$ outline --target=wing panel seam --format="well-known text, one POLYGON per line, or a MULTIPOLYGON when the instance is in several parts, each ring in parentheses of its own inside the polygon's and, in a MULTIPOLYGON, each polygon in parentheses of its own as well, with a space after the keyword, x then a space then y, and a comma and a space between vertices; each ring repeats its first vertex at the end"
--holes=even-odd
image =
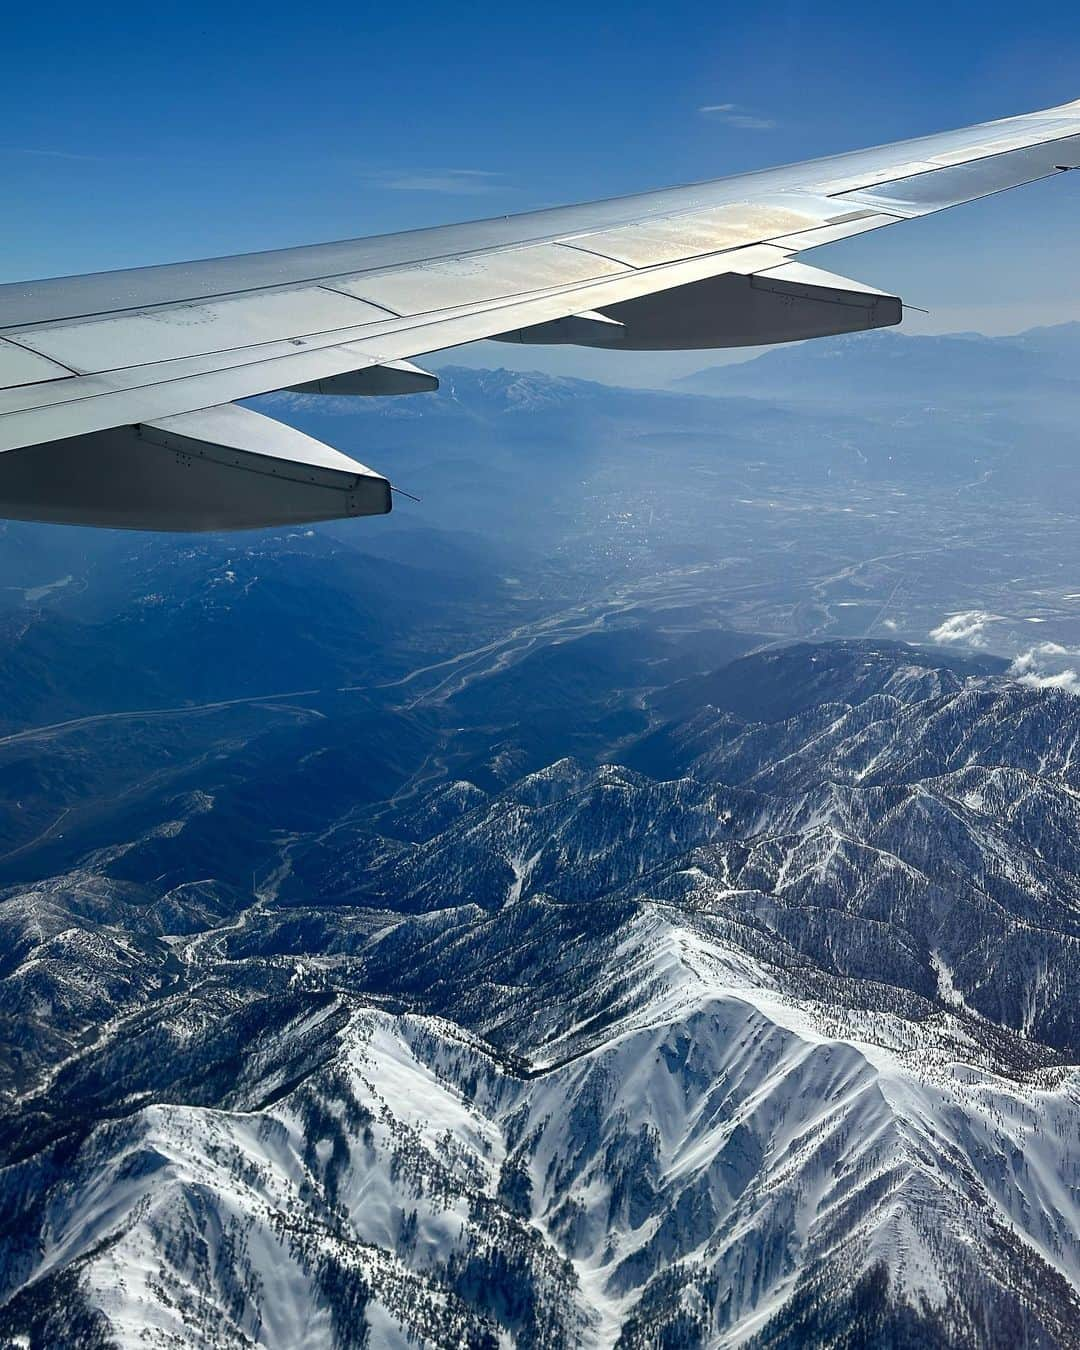
MULTIPOLYGON (((38 351, 24 342, 19 340, 18 336, 13 337, 4 333, 0 335, 0 340, 31 355, 48 361, 68 372, 68 376, 78 376, 85 373, 73 368, 69 364, 54 357, 38 351)), ((34 381, 29 383, 50 383, 49 379, 42 381, 34 381)), ((15 330, 17 335, 20 330, 15 330)), ((67 378, 61 376, 55 378, 67 378)))

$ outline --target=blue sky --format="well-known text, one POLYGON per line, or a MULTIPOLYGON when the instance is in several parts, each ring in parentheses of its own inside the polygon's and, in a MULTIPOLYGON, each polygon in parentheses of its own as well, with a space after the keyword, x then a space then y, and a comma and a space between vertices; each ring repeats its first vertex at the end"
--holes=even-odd
MULTIPOLYGON (((275 247, 508 212, 724 174, 923 133, 1080 97, 1080 7, 1069 5, 803 3, 598 5, 349 5, 325 4, 18 6, 8 15, 0 64, 5 92, 0 151, 4 208, 0 216, 0 273, 8 280, 275 247)), ((1005 330, 1080 316, 1080 174, 820 252, 813 261, 899 293, 933 311, 929 319, 911 316, 910 328, 1005 330)), ((571 368, 578 360, 556 352, 550 368, 571 368)), ((590 358, 602 374, 615 357, 590 358)))

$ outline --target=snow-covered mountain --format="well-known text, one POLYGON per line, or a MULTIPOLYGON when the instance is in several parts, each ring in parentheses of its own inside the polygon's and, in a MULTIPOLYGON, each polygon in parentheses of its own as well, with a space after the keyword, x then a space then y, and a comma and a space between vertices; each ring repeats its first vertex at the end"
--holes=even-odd
MULTIPOLYGON (((4 1021, 1 1334, 17 1346, 524 1347, 1080 1346, 1080 699, 1008 681, 994 664, 884 643, 838 642, 766 650, 645 693, 646 729, 618 736, 617 763, 564 758, 518 778, 497 754, 485 773, 430 772, 417 788, 288 833, 250 891, 213 874, 178 879, 155 860, 212 857, 214 792, 170 798, 161 821, 62 874, 13 888, 0 906, 0 1014, 4 1021)), ((612 697, 608 680, 572 691, 579 720, 612 697)), ((470 691, 490 723, 499 718, 498 674, 470 691)))

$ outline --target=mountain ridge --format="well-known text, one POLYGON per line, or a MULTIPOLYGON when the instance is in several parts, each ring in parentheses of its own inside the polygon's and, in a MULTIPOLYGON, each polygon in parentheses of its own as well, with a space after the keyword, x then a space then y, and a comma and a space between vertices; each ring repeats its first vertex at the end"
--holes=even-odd
POLYGON ((396 806, 356 806, 328 828, 287 842, 286 863, 252 900, 209 883, 163 905, 147 881, 120 887, 89 858, 74 874, 0 905, 12 957, 0 983, 23 1063, 5 1116, 4 1225, 26 1237, 8 1257, 0 1327, 9 1338, 78 1333, 104 1346, 200 1340, 225 1346, 495 1345, 774 1347, 906 1337, 924 1345, 983 1345, 989 1322, 1037 1345, 1073 1347, 1080 1322, 1077 1143, 1080 1133, 1075 837, 1080 837, 1080 701, 1008 681, 989 663, 883 643, 837 642, 767 650, 734 661, 736 701, 723 713, 665 688, 650 693, 665 749, 675 776, 565 758, 492 789, 448 776, 396 806), (29 979, 55 1011, 67 1003, 71 1041, 34 1044, 29 979), (147 934, 127 949, 128 985, 107 982, 120 930, 147 934), (798 672, 816 657, 815 702, 789 698, 798 672), (762 722, 742 692, 773 683, 762 722), (50 939, 35 915, 51 892, 50 939), (110 1014, 79 1001, 95 988, 110 1014))

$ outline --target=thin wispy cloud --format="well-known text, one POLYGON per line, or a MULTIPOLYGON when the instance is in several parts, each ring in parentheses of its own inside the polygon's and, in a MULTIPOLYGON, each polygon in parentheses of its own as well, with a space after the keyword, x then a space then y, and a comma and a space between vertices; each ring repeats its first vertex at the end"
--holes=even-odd
POLYGON ((719 103, 700 106, 698 110, 699 114, 739 129, 752 130, 767 130, 775 128, 777 124, 775 120, 751 113, 734 103, 719 103))
POLYGON ((366 176, 373 182, 384 188, 395 191, 436 193, 450 195, 477 195, 497 191, 503 186, 500 173, 476 169, 441 169, 437 170, 384 170, 371 172, 366 176))
POLYGON ((30 147, 6 146, 0 148, 0 153, 29 157, 56 159, 67 161, 88 162, 100 162, 103 156, 92 154, 71 152, 59 149, 30 147))

